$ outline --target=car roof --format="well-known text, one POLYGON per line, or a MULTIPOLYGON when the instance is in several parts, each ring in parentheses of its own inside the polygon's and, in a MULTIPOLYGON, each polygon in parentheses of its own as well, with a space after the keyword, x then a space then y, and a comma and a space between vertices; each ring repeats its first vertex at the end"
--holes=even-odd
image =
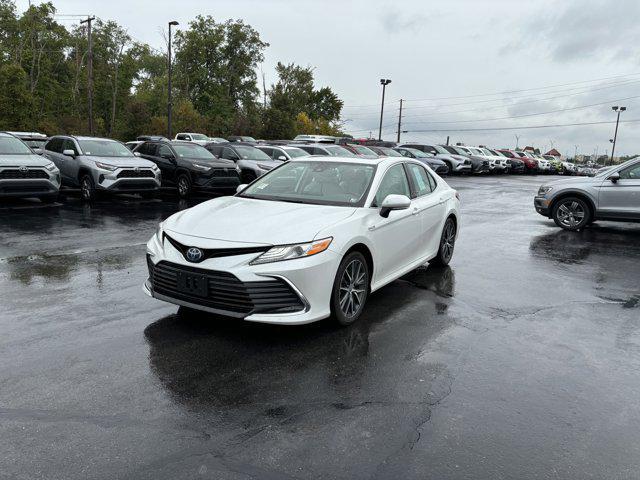
POLYGON ((352 157, 330 156, 310 156, 308 157, 301 157, 297 158, 293 161, 294 163, 305 162, 314 162, 321 161, 325 162, 346 163, 373 165, 373 166, 385 163, 395 163, 400 161, 410 163, 415 163, 423 166, 423 164, 410 158, 402 157, 381 156, 377 157, 352 157))

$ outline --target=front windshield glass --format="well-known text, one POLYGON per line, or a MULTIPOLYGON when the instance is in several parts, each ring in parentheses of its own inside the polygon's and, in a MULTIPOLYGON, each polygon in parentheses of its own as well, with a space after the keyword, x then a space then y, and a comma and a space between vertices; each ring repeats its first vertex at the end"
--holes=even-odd
POLYGON ((360 155, 376 156, 375 152, 374 152, 368 148, 363 146, 355 146, 353 147, 360 155))
POLYGON ((482 156, 486 156, 486 154, 479 149, 475 148, 468 147, 468 148, 473 154, 482 156))
POLYGON ((492 154, 488 149, 482 148, 478 150, 480 150, 485 156, 492 156, 492 154))
POLYGON ((203 134, 191 134, 192 139, 195 140, 210 140, 208 139, 210 138, 203 134))
POLYGON ((307 204, 359 207, 363 206, 377 167, 370 164, 324 161, 303 161, 286 163, 261 177, 239 194, 239 197, 307 204))
POLYGON ((8 136, 0 136, 0 155, 19 155, 32 154, 33 152, 20 140, 16 138, 8 136))
POLYGON ((397 151, 387 147, 378 147, 378 148, 382 153, 383 155, 393 157, 402 157, 402 154, 401 154, 397 151))
POLYGON ((249 146, 235 146, 234 149, 241 159, 250 160, 270 161, 272 158, 261 150, 257 148, 249 146))
POLYGON ((91 156, 110 157, 132 157, 133 153, 124 145, 116 141, 105 139, 93 139, 89 140, 79 140, 78 142, 83 153, 83 155, 91 156))
POLYGON ((433 147, 438 153, 443 154, 448 154, 449 152, 444 148, 438 145, 434 145, 433 147))
POLYGON ((430 156, 424 152, 420 150, 412 148, 404 148, 404 150, 406 150, 413 154, 415 158, 429 158, 430 156))
POLYGON ((356 154, 355 154, 348 150, 342 147, 338 146, 324 146, 323 148, 327 151, 330 156, 351 157, 356 157, 356 154))
POLYGON ((595 175, 595 177, 599 177, 604 176, 610 173, 610 171, 614 169, 615 167, 616 166, 612 166, 608 167, 605 167, 600 169, 595 175))
POLYGON ((288 148, 285 150, 288 155, 293 158, 304 157, 309 156, 311 155, 307 152, 301 149, 294 147, 290 148, 288 148))
POLYGON ((205 148, 199 145, 195 144, 174 144, 173 148, 178 156, 182 158, 186 158, 206 160, 214 160, 217 158, 205 148))

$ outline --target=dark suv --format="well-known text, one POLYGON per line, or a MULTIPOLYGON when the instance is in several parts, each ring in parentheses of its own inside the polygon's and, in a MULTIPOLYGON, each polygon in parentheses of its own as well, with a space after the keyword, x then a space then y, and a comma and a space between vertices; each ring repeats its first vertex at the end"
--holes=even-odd
POLYGON ((176 187, 178 195, 183 198, 187 197, 193 190, 221 193, 235 192, 235 190, 240 183, 240 171, 232 161, 217 158, 201 145, 185 141, 146 141, 137 146, 134 150, 134 154, 151 161, 160 168, 162 175, 162 186, 176 187))
POLYGON ((233 161, 240 170, 241 179, 243 184, 250 183, 257 178, 283 163, 282 161, 272 159, 271 157, 261 150, 250 144, 238 142, 230 142, 226 143, 210 143, 205 145, 206 149, 219 158, 233 161))

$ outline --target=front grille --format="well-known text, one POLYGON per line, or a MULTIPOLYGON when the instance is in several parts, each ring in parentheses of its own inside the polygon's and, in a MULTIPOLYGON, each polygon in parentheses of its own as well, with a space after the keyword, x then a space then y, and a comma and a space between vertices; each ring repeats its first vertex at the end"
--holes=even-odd
MULTIPOLYGON (((203 255, 200 261, 203 261, 209 258, 216 258, 241 255, 263 253, 271 248, 268 246, 262 246, 258 247, 225 248, 209 249, 201 248, 203 255)), ((165 233, 163 238, 164 238, 176 249, 181 253, 186 260, 188 260, 186 253, 190 247, 182 244, 165 233)))
POLYGON ((131 182, 123 182, 115 186, 114 190, 121 191, 125 191, 136 190, 134 191, 143 190, 155 190, 157 186, 155 182, 148 182, 150 181, 143 182, 133 181, 131 182))
POLYGON ((48 179, 49 175, 43 170, 37 169, 29 169, 25 170, 13 169, 7 169, 0 172, 0 179, 48 179))
POLYGON ((230 178, 238 178, 239 176, 238 172, 234 169, 214 169, 211 175, 211 176, 215 177, 230 178))
POLYGON ((227 272, 208 270, 185 266, 163 261, 154 265, 149 256, 147 258, 150 278, 154 293, 174 299, 207 307, 235 317, 243 317, 256 313, 288 313, 304 310, 304 305, 300 298, 285 281, 275 278, 266 281, 248 282, 243 282, 233 275, 227 272), (190 273, 205 276, 207 283, 207 297, 193 295, 179 291, 178 286, 178 272, 190 273))
POLYGON ((131 169, 126 169, 118 173, 117 177, 118 179, 123 178, 155 178, 155 175, 153 171, 148 169, 137 169, 139 170, 131 169))

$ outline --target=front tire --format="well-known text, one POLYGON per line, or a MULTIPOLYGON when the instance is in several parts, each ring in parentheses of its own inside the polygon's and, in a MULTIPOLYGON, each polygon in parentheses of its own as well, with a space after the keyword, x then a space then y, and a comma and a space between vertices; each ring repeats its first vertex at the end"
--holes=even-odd
POLYGON ((580 230, 589 224, 592 216, 590 207, 585 200, 577 197, 568 197, 560 200, 553 206, 552 217, 556 225, 566 230, 573 231, 580 230))
POLYGON ((91 176, 86 174, 81 177, 80 181, 80 185, 81 197, 83 201, 88 202, 95 200, 96 196, 96 192, 95 185, 91 176))
POLYGON ((370 274, 368 265, 365 258, 360 252, 354 251, 344 257, 337 271, 333 286, 331 301, 331 309, 334 317, 338 324, 345 326, 350 325, 357 321, 363 311, 368 296, 370 284, 370 274))
POLYGON ((186 198, 190 195, 191 191, 191 182, 189 177, 185 174, 180 174, 177 179, 177 186, 178 196, 181 198, 186 198))
POLYGON ((455 244, 457 228, 453 218, 449 217, 444 224, 437 256, 429 262, 434 265, 445 266, 449 264, 453 255, 455 244))

